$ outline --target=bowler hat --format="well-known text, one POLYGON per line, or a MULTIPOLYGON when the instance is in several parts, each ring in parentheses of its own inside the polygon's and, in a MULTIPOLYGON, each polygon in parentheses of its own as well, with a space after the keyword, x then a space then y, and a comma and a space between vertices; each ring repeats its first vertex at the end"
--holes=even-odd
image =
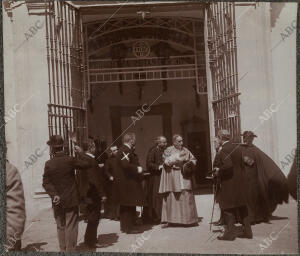
POLYGON ((251 131, 244 131, 243 134, 240 134, 244 137, 257 137, 257 135, 256 135, 251 131))
POLYGON ((64 141, 61 135, 54 135, 50 136, 49 142, 48 140, 47 143, 49 146, 56 147, 63 147, 64 143, 64 141))

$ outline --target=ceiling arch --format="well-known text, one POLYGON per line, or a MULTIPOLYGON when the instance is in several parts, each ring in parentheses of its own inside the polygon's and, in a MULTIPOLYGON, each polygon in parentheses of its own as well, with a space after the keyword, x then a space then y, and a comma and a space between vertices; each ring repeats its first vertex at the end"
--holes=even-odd
POLYGON ((100 51, 105 48, 118 44, 138 40, 155 40, 159 41, 170 42, 183 48, 189 50, 193 50, 194 46, 194 32, 195 26, 203 27, 203 20, 201 19, 186 18, 180 17, 162 17, 158 18, 151 18, 142 20, 137 18, 123 19, 116 19, 105 23, 101 22, 89 24, 86 25, 87 38, 89 51, 89 55, 92 55, 100 51))

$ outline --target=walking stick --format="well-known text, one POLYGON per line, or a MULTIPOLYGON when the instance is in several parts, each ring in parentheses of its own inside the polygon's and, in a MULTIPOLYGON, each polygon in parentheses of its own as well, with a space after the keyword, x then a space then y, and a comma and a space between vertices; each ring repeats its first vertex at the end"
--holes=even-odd
POLYGON ((210 232, 211 230, 213 218, 214 210, 216 199, 216 192, 215 194, 216 191, 215 184, 213 184, 213 192, 214 196, 213 201, 213 206, 211 215, 210 228, 210 232))
POLYGON ((213 219, 214 210, 216 202, 216 196, 219 185, 219 177, 214 175, 213 174, 213 178, 216 178, 216 182, 213 185, 213 195, 214 193, 213 205, 211 217, 210 226, 210 230, 211 232, 211 228, 213 219))

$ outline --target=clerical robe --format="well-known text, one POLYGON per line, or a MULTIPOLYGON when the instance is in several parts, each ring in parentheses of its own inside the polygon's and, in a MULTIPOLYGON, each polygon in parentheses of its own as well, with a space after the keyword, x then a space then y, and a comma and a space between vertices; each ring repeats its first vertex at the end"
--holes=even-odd
POLYGON ((196 224, 198 221, 198 216, 196 207, 195 198, 192 189, 192 176, 185 177, 182 175, 182 171, 184 164, 191 162, 196 166, 196 159, 189 150, 183 147, 182 149, 178 149, 173 146, 170 146, 165 150, 163 155, 164 167, 162 171, 159 190, 163 197, 162 212, 162 217, 161 222, 163 223, 184 224, 188 225, 192 224, 196 224))
POLYGON ((148 154, 147 157, 147 169, 151 174, 149 178, 148 191, 147 189, 148 194, 149 216, 150 218, 155 219, 155 218, 159 220, 161 219, 162 204, 162 197, 160 193, 159 195, 159 189, 160 183, 161 171, 158 167, 163 164, 163 157, 162 157, 164 150, 157 146, 155 147, 150 149, 148 154))

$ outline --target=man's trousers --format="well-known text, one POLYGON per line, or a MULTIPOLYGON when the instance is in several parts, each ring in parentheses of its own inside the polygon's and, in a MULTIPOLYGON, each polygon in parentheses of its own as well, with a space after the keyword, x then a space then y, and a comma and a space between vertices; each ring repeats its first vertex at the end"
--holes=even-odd
POLYGON ((227 233, 231 236, 236 236, 235 228, 235 224, 237 220, 237 216, 238 216, 243 226, 243 229, 244 235, 251 237, 252 237, 252 230, 250 222, 250 219, 248 215, 247 208, 245 207, 238 207, 240 208, 228 209, 224 210, 223 212, 226 224, 225 234, 226 233, 227 233))
POLYGON ((75 251, 76 249, 78 233, 78 208, 76 205, 76 207, 65 209, 60 208, 58 209, 54 209, 54 214, 57 226, 57 230, 60 250, 69 252, 70 251, 75 251))
POLYGON ((93 202, 95 203, 88 205, 87 210, 87 225, 84 237, 84 243, 89 246, 92 247, 98 242, 97 233, 97 231, 101 215, 101 203, 97 202, 93 202))

